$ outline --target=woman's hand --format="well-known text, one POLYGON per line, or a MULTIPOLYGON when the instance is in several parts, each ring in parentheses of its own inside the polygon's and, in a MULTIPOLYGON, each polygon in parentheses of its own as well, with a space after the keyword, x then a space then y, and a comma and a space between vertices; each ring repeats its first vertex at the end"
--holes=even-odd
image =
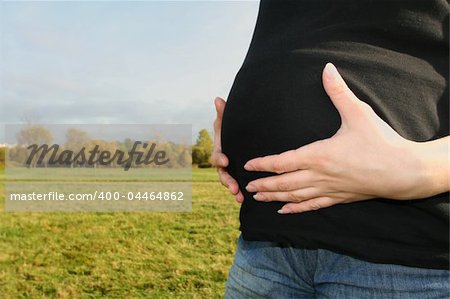
POLYGON ((237 181, 225 170, 229 162, 227 157, 222 153, 221 146, 221 134, 222 118, 226 103, 222 98, 218 97, 215 100, 215 105, 217 114, 216 118, 214 122, 214 145, 213 152, 211 157, 211 161, 214 166, 216 166, 219 175, 219 179, 222 184, 229 189, 229 190, 235 197, 237 202, 242 203, 244 199, 243 195, 239 188, 237 181))
MULTIPOLYGON (((340 114, 341 125, 338 131, 330 138, 311 143, 297 149, 278 154, 252 159, 245 164, 244 168, 249 171, 265 171, 279 173, 277 175, 252 181, 245 188, 250 192, 256 192, 254 198, 259 201, 277 201, 290 202, 283 206, 278 212, 282 214, 303 212, 328 207, 336 204, 347 203, 378 197, 401 200, 423 198, 429 196, 438 189, 424 186, 431 186, 424 162, 420 157, 425 155, 425 149, 417 142, 410 141, 402 137, 377 115, 368 104, 358 99, 348 87, 334 66, 329 62, 323 71, 322 78, 325 90, 340 114)), ((440 144, 438 150, 448 169, 448 154, 444 153, 444 145, 440 144)), ((448 173, 446 179, 442 177, 439 191, 449 189, 443 185, 448 179, 448 173)), ((434 167, 439 167, 439 163, 435 163, 434 167)))

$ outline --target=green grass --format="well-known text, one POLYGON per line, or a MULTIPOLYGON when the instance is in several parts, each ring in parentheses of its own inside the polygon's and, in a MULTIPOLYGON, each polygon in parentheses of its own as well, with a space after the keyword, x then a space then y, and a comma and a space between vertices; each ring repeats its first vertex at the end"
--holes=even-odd
POLYGON ((191 213, 18 213, 4 212, 4 175, 0 171, 0 297, 5 298, 221 298, 223 294, 227 273, 232 261, 238 230, 238 206, 226 189, 218 184, 215 169, 193 169, 193 204, 191 213))
POLYGON ((128 181, 187 181, 191 180, 191 176, 192 172, 191 168, 134 168, 126 171, 122 168, 36 168, 12 167, 7 170, 8 180, 35 181, 78 181, 128 181))
POLYGON ((218 176, 217 172, 215 168, 202 168, 204 169, 198 168, 193 168, 192 171, 192 178, 193 182, 218 182, 218 176))

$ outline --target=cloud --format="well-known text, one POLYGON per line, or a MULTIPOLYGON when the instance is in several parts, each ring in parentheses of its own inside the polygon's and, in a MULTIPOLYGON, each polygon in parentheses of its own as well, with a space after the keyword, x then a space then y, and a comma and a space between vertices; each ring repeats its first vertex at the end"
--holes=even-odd
MULTIPOLYGON (((256 19, 258 4, 254 2, 143 2, 79 2, 61 3, 9 2, 3 4, 4 12, 1 70, 2 80, 0 118, 3 123, 21 123, 24 114, 34 111, 46 123, 193 123, 194 138, 201 127, 211 130, 215 114, 213 100, 215 96, 226 97, 236 74, 246 54, 256 19)), ((0 133, 0 144, 3 137, 0 133)))

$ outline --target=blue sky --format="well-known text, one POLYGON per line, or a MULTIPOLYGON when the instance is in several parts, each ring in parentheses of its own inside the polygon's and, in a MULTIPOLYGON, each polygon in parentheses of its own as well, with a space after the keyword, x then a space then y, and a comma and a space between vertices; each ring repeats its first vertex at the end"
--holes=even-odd
MULTIPOLYGON (((27 119, 43 123, 68 123, 117 124, 126 123, 163 124, 185 123, 193 125, 194 139, 201 128, 206 128, 211 131, 215 113, 213 102, 215 95, 226 98, 235 76, 243 61, 250 42, 257 16, 258 2, 203 1, 103 2, 22 2, 2 1, 0 5, 1 54, 0 123, 20 123, 27 119)), ((0 144, 4 141, 3 132, 0 136, 0 144)))

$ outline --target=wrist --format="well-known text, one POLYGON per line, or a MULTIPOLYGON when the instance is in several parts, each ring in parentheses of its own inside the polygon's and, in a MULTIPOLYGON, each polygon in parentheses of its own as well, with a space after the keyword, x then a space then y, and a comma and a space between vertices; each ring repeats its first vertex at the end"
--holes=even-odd
POLYGON ((450 182, 449 171, 450 167, 449 154, 449 137, 439 139, 425 142, 411 142, 411 151, 417 162, 417 172, 419 179, 418 190, 418 195, 422 198, 431 196, 449 191, 450 187, 450 182))

